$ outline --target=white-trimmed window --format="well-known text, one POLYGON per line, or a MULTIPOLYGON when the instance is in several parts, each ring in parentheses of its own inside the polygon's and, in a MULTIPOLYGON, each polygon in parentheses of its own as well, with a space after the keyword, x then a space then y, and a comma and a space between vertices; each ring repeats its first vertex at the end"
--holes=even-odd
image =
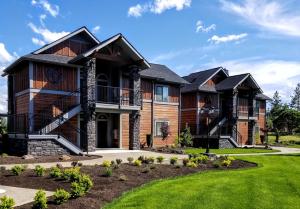
POLYGON ((169 100, 169 87, 164 85, 156 85, 155 90, 155 100, 159 102, 168 102, 169 100))
POLYGON ((155 123, 155 136, 162 136, 162 134, 161 127, 166 124, 167 125, 169 125, 169 121, 163 120, 156 120, 155 123))

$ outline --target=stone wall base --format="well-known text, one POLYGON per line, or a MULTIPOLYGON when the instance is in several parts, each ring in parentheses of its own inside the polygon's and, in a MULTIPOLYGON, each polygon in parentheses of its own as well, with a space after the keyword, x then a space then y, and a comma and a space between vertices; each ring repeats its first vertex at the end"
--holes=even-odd
POLYGON ((220 149, 231 148, 235 148, 235 147, 228 139, 224 138, 220 138, 219 141, 219 147, 220 149))
POLYGON ((70 151, 61 145, 53 139, 30 139, 24 138, 26 139, 9 139, 9 149, 10 147, 9 153, 15 155, 25 155, 27 154, 37 156, 53 156, 57 155, 70 154, 70 151))

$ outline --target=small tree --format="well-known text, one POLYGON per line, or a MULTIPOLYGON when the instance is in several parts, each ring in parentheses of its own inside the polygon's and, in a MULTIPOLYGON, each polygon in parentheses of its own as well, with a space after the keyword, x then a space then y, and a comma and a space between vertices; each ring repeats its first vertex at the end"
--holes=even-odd
POLYGON ((291 107, 299 111, 300 111, 300 83, 298 83, 294 91, 294 93, 291 99, 291 107))
POLYGON ((166 141, 166 145, 167 143, 167 139, 171 132, 170 133, 170 128, 168 124, 169 123, 164 123, 161 127, 162 140, 165 141, 166 141))
POLYGON ((192 136, 190 130, 189 126, 188 128, 187 126, 180 134, 178 141, 178 142, 181 146, 182 147, 188 147, 193 145, 192 136))

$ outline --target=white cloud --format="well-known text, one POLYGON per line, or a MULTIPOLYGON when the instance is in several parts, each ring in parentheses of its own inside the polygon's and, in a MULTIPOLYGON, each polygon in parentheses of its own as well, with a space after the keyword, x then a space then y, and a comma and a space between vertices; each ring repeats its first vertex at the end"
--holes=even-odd
POLYGON ((212 42, 216 44, 228 42, 241 40, 242 39, 248 36, 248 34, 247 33, 243 33, 241 34, 237 34, 239 35, 233 34, 225 36, 219 36, 215 35, 213 36, 207 41, 212 42))
MULTIPOLYGON (((6 85, 2 85, 1 87, 0 85, 0 113, 7 113, 7 87, 6 85)), ((1 81, 6 82, 6 79, 4 78, 0 78, 1 81)))
POLYGON ((59 6, 57 5, 52 5, 46 0, 32 0, 31 3, 32 5, 36 6, 40 6, 47 12, 52 16, 55 17, 59 14, 59 6))
POLYGON ((45 27, 45 25, 44 20, 45 20, 47 16, 45 14, 41 14, 43 15, 40 15, 39 19, 42 26, 45 27))
POLYGON ((209 25, 211 26, 205 27, 202 21, 200 20, 198 20, 196 24, 196 33, 203 32, 209 32, 216 29, 216 25, 214 24, 209 25))
POLYGON ((300 61, 271 60, 265 60, 261 58, 248 59, 239 60, 232 60, 221 62, 215 61, 212 63, 208 63, 205 67, 213 67, 220 66, 224 67, 228 69, 230 75, 233 75, 245 73, 251 73, 257 82, 264 92, 266 94, 271 98, 277 89, 285 102, 289 102, 291 93, 296 86, 300 79, 300 61))
POLYGON ((32 40, 32 42, 36 45, 41 46, 45 45, 45 42, 37 38, 33 37, 32 40))
POLYGON ((3 64, 11 62, 16 58, 8 52, 5 47, 4 43, 1 43, 0 41, 0 64, 3 64))
POLYGON ((288 3, 282 4, 277 1, 267 0, 243 0, 243 3, 239 4, 226 0, 220 0, 223 10, 239 16, 248 22, 254 25, 259 27, 260 29, 269 31, 274 32, 280 34, 292 36, 300 36, 300 16, 297 10, 293 13, 292 9, 287 8, 288 3))
POLYGON ((28 25, 32 30, 35 33, 41 35, 43 39, 42 41, 46 43, 52 42, 68 34, 70 33, 68 32, 63 31, 59 32, 53 32, 48 29, 44 27, 38 27, 34 25, 34 24, 30 22, 28 25))
POLYGON ((94 33, 96 33, 100 30, 100 26, 98 25, 96 26, 92 29, 93 34, 94 33))
POLYGON ((138 4, 129 8, 128 12, 128 16, 131 16, 138 17, 142 16, 142 13, 149 12, 156 14, 160 14, 167 10, 174 9, 175 9, 178 11, 179 11, 185 8, 190 7, 192 0, 154 0, 141 5, 142 4, 138 4))

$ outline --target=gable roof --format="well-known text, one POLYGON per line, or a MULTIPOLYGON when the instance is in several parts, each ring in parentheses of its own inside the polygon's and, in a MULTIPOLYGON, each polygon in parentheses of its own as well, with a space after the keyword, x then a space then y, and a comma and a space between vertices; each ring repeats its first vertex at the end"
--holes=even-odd
POLYGON ((256 95, 256 99, 259 100, 273 100, 271 98, 264 94, 260 93, 256 95))
POLYGON ((114 42, 119 41, 120 41, 120 44, 127 49, 127 51, 135 60, 136 61, 142 61, 144 69, 152 67, 150 65, 144 57, 136 50, 124 36, 120 33, 118 34, 117 34, 100 43, 86 52, 79 55, 70 61, 70 63, 75 63, 83 58, 85 58, 89 56, 95 52, 114 42))
POLYGON ((210 86, 205 85, 205 83, 213 77, 220 72, 223 72, 226 76, 227 78, 228 74, 227 70, 222 67, 218 67, 216 68, 210 69, 193 73, 187 76, 182 77, 189 82, 191 83, 186 85, 182 88, 182 92, 198 91, 199 90, 207 91, 212 92, 216 92, 215 88, 210 86))
POLYGON ((216 85, 216 90, 220 91, 221 90, 228 90, 235 89, 246 80, 249 79, 251 80, 255 87, 257 89, 261 91, 260 87, 258 85, 254 79, 251 75, 250 73, 245 73, 247 74, 242 74, 231 76, 228 77, 216 85))
POLYGON ((151 67, 147 69, 140 71, 141 77, 144 78, 154 79, 155 80, 164 82, 180 84, 188 84, 188 82, 182 78, 170 69, 167 66, 158 64, 150 63, 151 67))
POLYGON ((51 43, 47 44, 39 49, 33 52, 33 54, 37 54, 41 53, 54 46, 74 36, 81 33, 85 33, 96 43, 94 44, 98 44, 101 42, 84 26, 80 28, 57 40, 51 43))

